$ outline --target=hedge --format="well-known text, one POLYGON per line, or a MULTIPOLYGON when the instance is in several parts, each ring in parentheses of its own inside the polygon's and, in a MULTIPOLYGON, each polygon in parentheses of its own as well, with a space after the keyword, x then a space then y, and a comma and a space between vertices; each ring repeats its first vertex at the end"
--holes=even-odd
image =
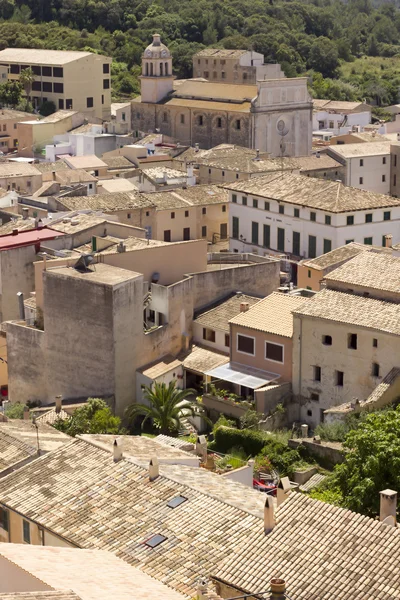
POLYGON ((260 453, 267 442, 265 435, 260 432, 245 429, 241 430, 220 426, 214 433, 215 440, 214 445, 216 450, 222 453, 228 453, 233 447, 241 447, 247 455, 255 456, 260 453))

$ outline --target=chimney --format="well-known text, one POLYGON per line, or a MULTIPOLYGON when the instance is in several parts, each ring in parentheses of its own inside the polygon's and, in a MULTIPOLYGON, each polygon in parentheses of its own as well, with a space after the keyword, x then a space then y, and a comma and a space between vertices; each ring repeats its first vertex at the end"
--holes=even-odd
POLYGON ((25 207, 23 208, 22 209, 22 214, 23 220, 26 220, 28 217, 29 209, 25 207))
POLYGON ((204 435, 197 436, 195 448, 196 454, 197 455, 201 457, 203 461, 207 461, 207 443, 206 439, 204 435))
POLYGON ((260 150, 258 149, 256 149, 256 159, 254 160, 260 160, 260 150))
POLYGON ((388 235, 385 235, 385 247, 388 248, 392 248, 392 237, 394 237, 390 234, 386 234, 388 235))
POLYGON ((55 408, 56 414, 59 414, 61 412, 62 406, 62 397, 61 395, 57 395, 55 398, 55 408))
POLYGON ((389 526, 396 526, 396 520, 397 498, 397 492, 389 489, 387 489, 380 492, 380 521, 389 526))
POLYGON ((47 254, 46 252, 43 252, 43 270, 46 271, 47 254))
POLYGON ((24 407, 23 416, 23 420, 30 420, 30 409, 26 406, 24 407))
POLYGON ((150 459, 149 466, 149 481, 151 482, 158 478, 159 474, 159 463, 158 458, 155 456, 150 459))
POLYGON ((52 180, 55 181, 56 179, 56 171, 52 171, 52 180))
POLYGON ((24 300, 24 296, 22 292, 17 292, 17 295, 19 307, 19 316, 21 320, 25 320, 25 315, 24 300))
POLYGON ((186 168, 187 172, 187 176, 188 178, 192 178, 193 176, 193 165, 191 163, 187 163, 186 168))
POLYGON ((271 495, 267 495, 264 507, 264 530, 265 534, 270 533, 274 527, 276 523, 275 518, 275 504, 274 499, 271 495))
POLYGON ((308 436, 308 425, 306 424, 302 424, 301 427, 301 437, 303 438, 307 438, 308 436))
POLYGON ((240 312, 247 312, 249 309, 249 303, 247 302, 241 302, 240 305, 240 312))
POLYGON ((315 158, 320 158, 320 156, 321 156, 319 151, 317 151, 315 155, 317 157, 315 158))
POLYGON ((18 235, 18 229, 13 229, 12 231, 12 235, 14 236, 18 235))
POLYGON ((122 241, 118 243, 117 248, 117 252, 120 253, 124 252, 126 251, 126 247, 124 243, 122 241))
POLYGON ((195 143, 195 152, 199 152, 199 143, 195 143))
POLYGON ((286 584, 284 580, 279 578, 274 578, 270 580, 271 593, 270 600, 285 600, 286 596, 286 584))
POLYGON ((121 440, 116 438, 114 441, 113 446, 113 458, 114 462, 116 462, 120 461, 123 457, 122 444, 121 440))

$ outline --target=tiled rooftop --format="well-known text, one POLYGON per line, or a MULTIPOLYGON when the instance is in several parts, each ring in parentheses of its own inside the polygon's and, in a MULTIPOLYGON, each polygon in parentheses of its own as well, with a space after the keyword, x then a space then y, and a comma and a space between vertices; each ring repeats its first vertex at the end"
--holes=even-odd
POLYGON ((2 162, 0 165, 0 178, 17 177, 22 177, 29 176, 40 175, 40 171, 33 165, 29 163, 19 162, 10 162, 6 163, 2 162))
MULTIPOLYGON (((255 178, 245 181, 240 181, 224 186, 230 190, 243 192, 249 195, 253 194, 267 199, 271 199, 297 205, 323 210, 328 212, 337 213, 394 206, 400 206, 400 199, 385 195, 346 186, 339 182, 285 173, 273 174, 255 178)), ((366 144, 357 144, 358 147, 366 144)))
POLYGON ((5 470, 31 457, 37 456, 37 443, 29 444, 7 433, 3 428, 3 423, 1 423, 0 434, 0 472, 5 470))
POLYGON ((362 327, 396 335, 400 335, 400 304, 396 304, 327 289, 324 289, 305 302, 301 307, 293 311, 296 314, 362 327))
POLYGON ((197 159, 198 163, 214 168, 235 171, 245 173, 265 173, 281 171, 302 171, 339 168, 343 166, 325 153, 321 154, 319 159, 315 156, 303 157, 292 157, 272 158, 264 157, 256 158, 256 154, 253 150, 253 155, 240 149, 234 152, 230 155, 223 154, 209 157, 205 154, 197 159))
MULTIPOLYGON (((110 552, 100 550, 16 544, 0 544, 0 555, 27 573, 31 574, 37 579, 37 583, 54 588, 54 592, 41 592, 47 594, 54 594, 54 600, 70 600, 71 594, 84 600, 156 600, 184 600, 184 597, 148 575, 120 560, 110 552)), ((29 596, 20 600, 36 600, 36 595, 29 596)), ((36 584, 31 582, 32 587, 36 584)))
POLYGON ((221 303, 216 307, 210 310, 208 310, 197 316, 194 322, 206 327, 229 333, 229 321, 234 317, 240 313, 240 307, 241 303, 248 303, 250 307, 260 301, 260 298, 244 295, 246 294, 237 294, 221 303))
POLYGON ((96 182, 98 179, 83 169, 75 169, 61 170, 56 173, 56 181, 65 186, 77 183, 81 183, 96 182))
POLYGON ((91 210, 114 211, 149 207, 153 206, 153 202, 150 197, 150 195, 140 194, 136 192, 116 192, 107 194, 99 194, 90 196, 70 197, 63 197, 60 201, 68 210, 91 209, 91 210))
POLYGON ((300 265, 321 271, 337 264, 340 264, 349 260, 361 253, 371 251, 371 246, 366 245, 354 242, 352 242, 313 259, 305 259, 300 265))
POLYGON ((180 367, 182 363, 182 361, 171 355, 166 355, 158 360, 140 369, 139 372, 151 379, 155 379, 180 367))
POLYGON ((234 325, 238 325, 255 330, 290 338, 293 336, 293 320, 292 311, 298 308, 309 301, 303 297, 285 294, 278 292, 274 292, 253 306, 246 312, 240 313, 235 317, 231 319, 230 323, 234 325))
MULTIPOLYGON (((87 230, 102 224, 106 225, 107 221, 104 216, 98 216, 94 214, 88 214, 82 213, 80 214, 74 214, 65 216, 58 219, 59 220, 53 219, 51 223, 48 227, 50 229, 68 234, 80 233, 87 230)), ((57 217, 57 212, 54 216, 57 217)))
MULTIPOLYGON (((76 439, 69 445, 47 455, 0 480, 0 498, 1 502, 78 546, 109 551, 179 592, 193 597, 199 576, 214 577, 244 591, 264 590, 271 577, 284 577, 293 600, 349 600, 349 589, 353 600, 400 600, 400 529, 386 526, 375 520, 294 492, 277 510, 277 524, 269 534, 264 534, 263 509, 266 496, 254 490, 200 469, 174 465, 160 465, 160 477, 150 483, 147 470, 129 460, 113 461, 110 453, 76 439), (152 548, 143 543, 154 535, 166 536, 163 542, 152 548), (175 508, 168 507, 167 503, 179 495, 187 499, 175 508)), ((108 578, 103 585, 117 585, 121 578, 109 576, 99 564, 93 566, 99 579, 95 591, 102 597, 103 569, 108 578)), ((70 568, 65 577, 65 586, 75 576, 78 581, 87 575, 82 561, 83 568, 70 568)), ((43 569, 52 570, 54 578, 60 576, 52 561, 43 561, 43 569)), ((61 547, 44 551, 63 552, 61 547)), ((151 597, 164 597, 159 592, 151 597)), ((75 591, 85 598, 77 586, 75 591)))
POLYGON ((34 449, 36 454, 37 446, 37 437, 39 437, 39 446, 41 451, 49 452, 71 441, 69 436, 47 425, 45 421, 37 420, 38 432, 31 420, 10 419, 6 422, 0 422, 0 435, 5 434, 28 446, 29 450, 34 449))
POLYGON ((61 420, 65 420, 69 419, 71 415, 62 408, 58 413, 54 407, 53 407, 39 415, 36 418, 36 423, 41 424, 54 425, 57 421, 61 420))
POLYGON ((182 361, 185 369, 201 374, 203 374, 225 363, 229 362, 229 357, 225 354, 202 347, 194 345, 189 353, 184 356, 182 361))
POLYGON ((102 157, 103 162, 107 165, 109 170, 114 169, 132 169, 136 167, 133 163, 123 156, 112 156, 108 157, 102 157))
MULTIPOLYGON (((314 109, 321 110, 321 109, 331 111, 339 111, 343 110, 347 112, 350 112, 363 106, 363 102, 338 101, 323 99, 313 99, 313 105, 314 109)), ((365 105, 365 110, 370 110, 371 106, 365 105)))
POLYGON ((3 107, 0 111, 0 121, 5 120, 31 120, 33 115, 30 113, 22 111, 4 108, 3 107))
POLYGON ((178 188, 172 191, 157 192, 149 194, 141 194, 140 196, 145 200, 154 204, 157 210, 165 210, 183 208, 189 208, 193 206, 205 206, 209 204, 219 204, 228 202, 228 195, 226 190, 214 185, 197 185, 184 188, 178 188))
POLYGON ((83 600, 76 594, 70 590, 55 590, 51 591, 23 592, 8 592, 0 593, 0 600, 83 600))
POLYGON ((43 173, 51 172, 55 171, 68 170, 69 168, 67 164, 62 160, 59 160, 55 162, 40 162, 34 165, 36 169, 43 173))
POLYGON ((174 98, 183 98, 200 100, 202 99, 207 102, 215 100, 225 100, 232 104, 232 109, 234 109, 234 102, 249 102, 257 96, 257 85, 241 85, 216 83, 205 81, 198 81, 190 79, 181 84, 174 94, 174 98))
POLYGON ((330 147, 331 151, 343 158, 365 157, 372 156, 389 155, 390 151, 391 141, 372 141, 374 142, 355 143, 351 144, 335 145, 330 147))
POLYGON ((382 290, 396 293, 400 295, 400 257, 391 256, 384 253, 366 252, 362 252, 325 276, 326 281, 347 283, 349 286, 353 285, 365 287, 378 290, 382 290))
POLYGON ((193 58, 202 57, 206 57, 206 58, 210 57, 215 58, 215 57, 222 58, 238 58, 249 51, 237 49, 233 50, 229 50, 218 48, 208 48, 200 51, 195 54, 193 58))

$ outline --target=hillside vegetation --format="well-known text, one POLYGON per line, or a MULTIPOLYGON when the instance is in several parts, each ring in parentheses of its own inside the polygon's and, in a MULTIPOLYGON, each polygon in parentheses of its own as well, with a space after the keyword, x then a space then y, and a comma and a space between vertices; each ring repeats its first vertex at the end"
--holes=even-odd
POLYGON ((62 49, 89 50, 110 55, 115 59, 113 84, 115 95, 132 95, 138 92, 138 75, 141 54, 154 32, 158 31, 173 53, 175 74, 179 77, 189 77, 192 73, 192 54, 207 46, 217 46, 229 49, 248 48, 264 54, 267 62, 281 62, 287 76, 293 77, 307 73, 311 76, 311 91, 316 96, 345 100, 362 99, 381 105, 399 102, 400 74, 400 11, 398 2, 361 0, 188 0, 28 0, 0 0, 0 48, 11 46, 62 49))

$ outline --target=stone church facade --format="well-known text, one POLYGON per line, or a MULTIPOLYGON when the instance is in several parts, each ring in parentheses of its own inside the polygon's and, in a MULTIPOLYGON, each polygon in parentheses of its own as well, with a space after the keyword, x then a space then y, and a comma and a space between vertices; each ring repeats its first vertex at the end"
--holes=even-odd
POLYGON ((142 58, 141 97, 132 100, 132 129, 139 134, 158 131, 175 139, 185 145, 193 146, 197 143, 202 148, 209 148, 224 143, 235 144, 268 152, 273 156, 305 156, 310 154, 312 137, 312 103, 307 90, 307 78, 286 78, 278 65, 264 65, 265 69, 257 69, 267 77, 272 75, 276 78, 259 79, 255 84, 245 84, 240 69, 248 69, 247 65, 242 66, 238 63, 234 68, 241 83, 222 83, 219 76, 217 82, 201 79, 175 81, 172 72, 172 57, 167 47, 161 43, 160 36, 155 35, 152 44, 146 48, 142 58))

